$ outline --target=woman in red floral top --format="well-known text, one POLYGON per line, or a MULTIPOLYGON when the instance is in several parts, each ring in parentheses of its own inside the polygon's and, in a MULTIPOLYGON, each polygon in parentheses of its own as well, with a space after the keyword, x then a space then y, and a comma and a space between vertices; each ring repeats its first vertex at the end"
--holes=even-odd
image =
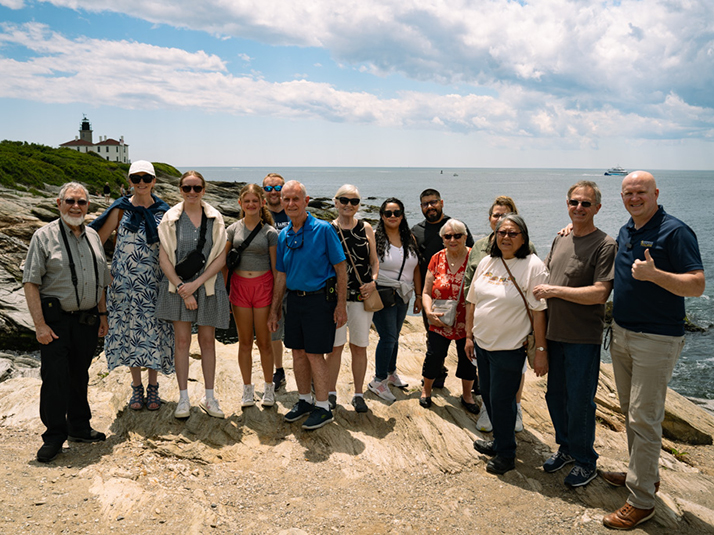
POLYGON ((422 369, 423 383, 420 405, 426 409, 432 405, 431 393, 434 380, 441 372, 451 341, 456 341, 458 360, 456 375, 462 382, 461 403, 469 413, 478 414, 479 409, 473 397, 472 390, 473 383, 476 378, 476 368, 465 354, 466 326, 465 297, 463 290, 463 280, 470 250, 466 245, 467 232, 464 223, 451 218, 439 231, 445 248, 433 256, 429 264, 423 288, 423 307, 430 325, 428 336, 428 347, 422 369), (434 300, 457 300, 456 315, 452 325, 448 325, 442 322, 443 312, 434 311, 434 300))

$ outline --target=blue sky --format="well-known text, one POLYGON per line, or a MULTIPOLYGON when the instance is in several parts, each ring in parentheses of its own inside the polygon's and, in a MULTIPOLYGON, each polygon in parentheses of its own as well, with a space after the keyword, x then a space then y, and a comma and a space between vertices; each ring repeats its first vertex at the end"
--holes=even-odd
POLYGON ((56 146, 75 137, 83 113, 92 121, 95 136, 125 137, 132 158, 168 162, 178 166, 349 166, 606 168, 616 164, 629 168, 662 169, 714 169, 714 1, 708 0, 641 0, 637 1, 543 0, 528 2, 501 0, 302 0, 296 3, 272 0, 153 0, 0 0, 0 139, 24 140, 56 146))

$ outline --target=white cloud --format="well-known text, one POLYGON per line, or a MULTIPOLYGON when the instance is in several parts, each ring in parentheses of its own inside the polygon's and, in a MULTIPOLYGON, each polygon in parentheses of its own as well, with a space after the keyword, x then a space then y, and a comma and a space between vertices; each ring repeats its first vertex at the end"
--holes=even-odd
POLYGON ((0 0, 0 6, 6 7, 10 9, 17 10, 18 10, 24 7, 24 1, 22 0, 0 0))
MULTIPOLYGON (((603 40, 611 30, 607 26, 594 38, 598 26, 571 30, 566 12, 563 21, 550 16, 544 8, 494 2, 488 6, 493 11, 477 21, 443 8, 449 1, 402 9, 400 22, 393 17, 398 6, 384 5, 372 12, 356 3, 353 19, 341 21, 355 33, 355 20, 379 19, 385 27, 374 31, 373 51, 366 51, 368 43, 354 44, 350 54, 360 54, 367 72, 413 71, 413 77, 441 81, 458 78, 471 84, 482 83, 488 94, 438 94, 404 91, 392 98, 382 98, 364 91, 344 91, 329 84, 300 80, 268 83, 260 72, 239 76, 229 73, 224 60, 214 55, 134 42, 67 38, 36 22, 23 25, 0 24, 0 54, 6 46, 22 46, 33 53, 21 61, 0 57, 0 96, 50 102, 96 102, 131 109, 200 109, 208 112, 373 124, 388 127, 445 130, 460 132, 483 131, 496 138, 544 139, 543 146, 556 142, 570 146, 593 147, 600 138, 616 135, 665 139, 680 136, 713 138, 714 116, 711 105, 691 103, 686 95, 696 95, 701 83, 695 72, 687 73, 692 83, 681 92, 663 83, 644 83, 640 78, 656 69, 629 73, 622 65, 635 65, 643 51, 619 38, 618 31, 631 34, 630 22, 605 20, 621 29, 603 40), (514 28, 487 24, 499 9, 501 19, 511 20, 524 9, 533 10, 531 19, 514 28), (413 26, 395 37, 392 26, 407 21, 413 26), (432 11, 435 18, 426 40, 427 23, 421 20, 432 11), (467 72, 456 73, 457 64, 471 58, 467 72), (399 41, 402 49, 395 54, 388 45, 391 38, 399 41), (453 43, 437 33, 452 29, 453 43), (589 57, 581 57, 581 51, 597 45, 589 57), (599 79, 607 69, 613 70, 605 81, 599 79)), ((664 70, 682 69, 682 40, 664 46, 664 39, 674 37, 664 25, 645 31, 638 42, 654 41, 647 46, 669 50, 661 64, 664 70)), ((330 34, 324 21, 312 34, 321 42, 345 40, 344 48, 354 36, 330 34)), ((302 19, 322 12, 320 3, 312 3, 313 10, 290 6, 291 16, 302 19)), ((196 23, 221 22, 220 17, 209 17, 202 6, 185 5, 194 11, 196 23)), ((585 21, 604 16, 583 2, 577 16, 585 21)), ((547 5, 565 12, 577 3, 564 0, 547 5)), ((181 4, 163 12, 163 16, 184 17, 181 4)), ((691 44, 703 63, 714 61, 712 55, 691 44)), ((249 10, 254 18, 268 13, 262 3, 249 10)), ((272 31, 283 28, 281 12, 272 31)), ((161 4, 152 3, 146 9, 160 10, 161 4)), ((701 73, 702 80, 712 76, 711 72, 701 73)), ((300 26, 293 21, 291 32, 300 26)))

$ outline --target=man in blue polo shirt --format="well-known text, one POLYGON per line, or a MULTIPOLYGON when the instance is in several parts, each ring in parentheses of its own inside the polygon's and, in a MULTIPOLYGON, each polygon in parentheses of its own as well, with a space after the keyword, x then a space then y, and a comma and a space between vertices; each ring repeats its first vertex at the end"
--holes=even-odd
POLYGON ((325 355, 333 350, 336 329, 347 323, 346 296, 347 281, 345 255, 337 234, 329 223, 317 219, 307 212, 309 198, 303 185, 296 181, 289 181, 283 186, 281 194, 284 209, 292 222, 279 233, 273 300, 268 323, 271 331, 276 332, 281 312, 283 297, 287 289, 287 311, 285 319, 285 346, 293 350, 293 366, 300 399, 284 419, 289 422, 294 422, 306 415, 311 414, 303 425, 303 429, 316 429, 332 421, 333 417, 328 400, 329 376, 325 355), (314 386, 316 401, 311 396, 311 380, 314 386))
POLYGON ((657 203, 659 193, 653 176, 649 172, 637 171, 626 176, 622 184, 621 196, 631 219, 621 229, 617 240, 618 250, 615 261, 612 354, 613 367, 621 408, 625 415, 630 460, 627 472, 602 472, 603 479, 615 486, 627 486, 630 493, 626 505, 603 518, 604 526, 615 529, 631 529, 654 516, 655 493, 659 485, 658 467, 667 384, 684 345, 684 297, 701 295, 705 287, 705 278, 696 236, 686 224, 668 214, 657 203))

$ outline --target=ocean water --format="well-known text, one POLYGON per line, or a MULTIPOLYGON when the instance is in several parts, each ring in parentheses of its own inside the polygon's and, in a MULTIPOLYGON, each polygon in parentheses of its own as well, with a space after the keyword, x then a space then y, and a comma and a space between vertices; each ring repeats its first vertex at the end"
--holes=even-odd
MULTIPOLYGON (((598 227, 615 237, 629 216, 623 207, 620 195, 621 176, 603 176, 603 169, 385 168, 329 168, 323 167, 267 168, 197 167, 207 180, 260 182, 268 172, 278 172, 287 180, 294 179, 304 183, 311 198, 323 197, 332 198, 341 185, 347 183, 356 185, 366 203, 378 205, 388 197, 396 197, 404 202, 409 224, 413 225, 423 218, 419 206, 419 193, 429 187, 437 189, 444 200, 444 213, 466 222, 476 240, 490 233, 487 220, 488 208, 497 195, 511 195, 528 226, 530 236, 541 258, 545 258, 556 232, 569 222, 566 206, 566 194, 570 185, 582 179, 596 181, 602 192, 602 207, 595 220, 598 227)), ((714 281, 712 277, 714 262, 714 220, 710 203, 714 196, 714 171, 693 171, 649 170, 655 176, 660 191, 659 202, 670 213, 686 222, 697 234, 708 283, 703 297, 687 299, 687 314, 693 323, 706 327, 714 324, 714 281)), ((670 386, 683 395, 701 400, 714 409, 714 327, 703 333, 688 333, 684 350, 675 370, 670 386)), ((603 360, 610 360, 604 351, 603 360)))

